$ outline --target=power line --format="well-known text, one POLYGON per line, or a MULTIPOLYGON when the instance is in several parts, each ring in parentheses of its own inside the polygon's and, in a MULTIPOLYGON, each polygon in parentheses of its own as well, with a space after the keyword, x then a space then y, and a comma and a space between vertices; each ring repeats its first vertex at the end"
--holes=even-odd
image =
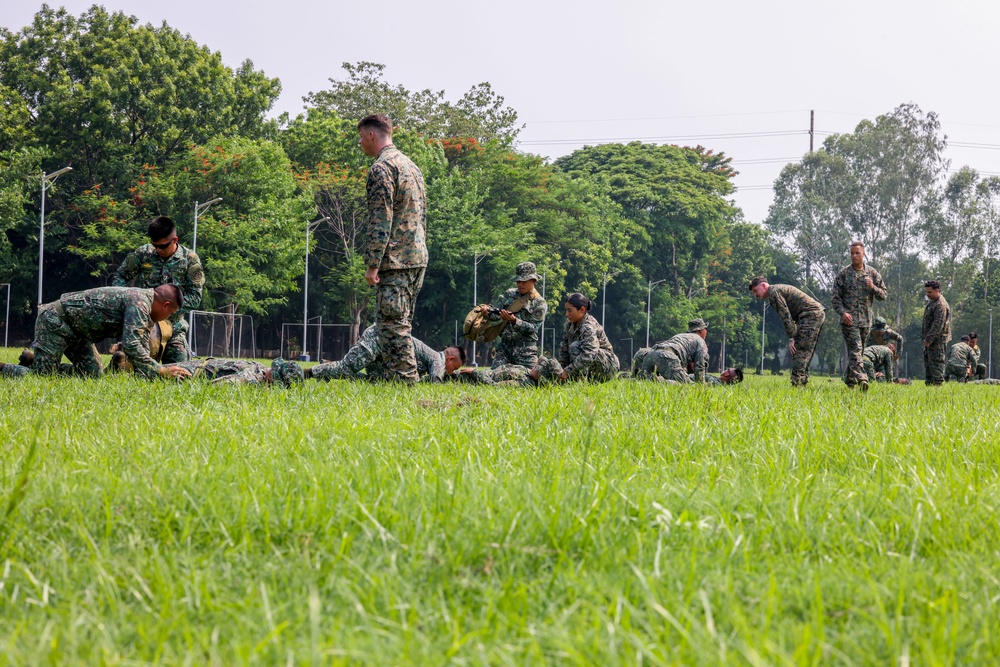
POLYGON ((775 115, 797 113, 801 113, 806 110, 789 110, 785 111, 769 111, 713 114, 686 115, 651 117, 625 118, 585 119, 566 119, 554 120, 526 121, 526 125, 542 124, 573 123, 604 122, 628 122, 658 120, 694 119, 705 118, 750 116, 765 115, 775 115))
POLYGON ((798 136, 807 134, 807 130, 797 130, 795 131, 778 131, 691 135, 630 137, 619 137, 595 139, 567 139, 545 140, 531 140, 518 142, 522 145, 564 145, 602 143, 615 143, 637 141, 665 141, 688 140, 721 139, 766 138, 785 136, 798 136))

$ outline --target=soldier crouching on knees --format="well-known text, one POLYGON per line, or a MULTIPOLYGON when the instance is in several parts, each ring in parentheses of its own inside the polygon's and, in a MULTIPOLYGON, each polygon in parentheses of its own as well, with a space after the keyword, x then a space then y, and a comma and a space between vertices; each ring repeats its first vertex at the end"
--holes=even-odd
POLYGON ((617 376, 620 366, 619 361, 601 325, 589 312, 592 306, 592 301, 581 293, 572 293, 567 298, 565 304, 567 322, 565 327, 558 360, 563 369, 559 379, 565 380, 569 379, 576 380, 585 379, 601 382, 613 379, 617 376))

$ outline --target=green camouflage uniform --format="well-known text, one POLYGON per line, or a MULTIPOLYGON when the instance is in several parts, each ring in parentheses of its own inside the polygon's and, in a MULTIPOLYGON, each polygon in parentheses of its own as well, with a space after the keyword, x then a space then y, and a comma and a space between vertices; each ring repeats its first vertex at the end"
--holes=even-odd
POLYGON ((893 367, 893 356, 891 351, 887 346, 881 345, 873 345, 864 349, 863 356, 863 363, 866 374, 871 381, 875 381, 892 383, 894 378, 893 367), (876 373, 881 372, 884 376, 880 378, 876 378, 876 373))
POLYGON ((369 171, 367 182, 367 200, 370 216, 363 247, 364 266, 380 270, 377 286, 377 323, 382 363, 388 378, 415 384, 419 378, 411 332, 411 320, 428 261, 428 253, 425 240, 426 200, 424 180, 418 167, 391 143, 382 149, 369 171))
MULTIPOLYGON (((352 346, 340 361, 324 363, 312 367, 309 372, 310 377, 322 380, 345 379, 364 379, 381 380, 385 377, 377 326, 373 325, 364 331, 356 344, 352 346)), ((417 371, 423 381, 441 382, 445 373, 444 353, 434 350, 418 339, 411 337, 417 364, 417 371)))
POLYGON ((884 324, 884 319, 880 317, 876 319, 876 323, 871 328, 866 344, 867 346, 874 345, 887 345, 893 342, 896 346, 897 356, 902 349, 904 339, 902 335, 890 328, 884 324))
POLYGON ((868 380, 864 370, 862 356, 864 342, 868 337, 873 318, 872 308, 873 299, 886 300, 887 290, 879 273, 868 265, 860 270, 855 270, 852 266, 848 266, 839 273, 834 283, 833 306, 840 318, 846 313, 852 314, 853 322, 850 326, 840 323, 848 354, 848 363, 845 381, 850 387, 868 380), (873 281, 873 287, 870 291, 865 282, 868 277, 873 281))
POLYGON ((1000 385, 1000 379, 992 378, 987 379, 980 379, 971 381, 970 384, 979 384, 996 385, 1000 385))
POLYGON ((201 360, 192 360, 164 365, 183 368, 191 373, 191 379, 202 378, 216 384, 262 385, 273 382, 288 386, 293 383, 301 383, 303 379, 303 371, 297 363, 278 359, 274 360, 271 365, 272 380, 267 379, 267 367, 262 363, 250 360, 209 358, 201 360))
POLYGON ((817 301, 800 290, 792 286, 779 284, 769 286, 768 302, 781 319, 789 339, 795 342, 795 353, 792 358, 791 384, 805 386, 808 382, 808 369, 815 351, 825 319, 824 307, 817 301))
MULTIPOLYGON (((651 380, 666 384, 677 385, 695 383, 695 374, 686 374, 686 379, 681 381, 666 377, 671 372, 664 366, 663 351, 652 348, 641 348, 636 353, 633 359, 632 370, 633 379, 651 380), (645 360, 649 359, 648 366, 645 360)), ((713 386, 723 386, 723 383, 719 377, 706 373, 704 383, 713 386)))
POLYGON ((72 362, 76 374, 95 377, 103 374, 103 365, 94 343, 110 337, 121 337, 123 351, 137 373, 148 378, 156 378, 161 367, 150 355, 148 326, 154 298, 153 290, 127 287, 103 287, 61 295, 59 301, 40 306, 35 328, 35 338, 32 345, 35 355, 31 369, 33 373, 50 374, 58 372, 63 353, 72 362))
POLYGON ((174 253, 167 259, 160 258, 152 244, 146 244, 129 254, 118 269, 111 285, 122 287, 131 285, 141 288, 154 288, 164 284, 174 284, 181 289, 184 305, 169 318, 172 325, 174 334, 164 350, 163 359, 164 363, 186 361, 191 357, 187 342, 188 323, 181 316, 200 307, 205 279, 200 260, 196 253, 178 244, 174 253))
MULTIPOLYGON (((495 356, 491 366, 495 368, 511 364, 522 366, 529 369, 533 368, 538 358, 538 344, 547 309, 547 304, 537 291, 532 289, 527 296, 528 302, 515 314, 516 320, 505 325, 497 339, 492 342, 495 356)), ((494 306, 498 309, 506 309, 521 296, 515 287, 506 291, 494 306)), ((491 314, 490 319, 500 319, 499 315, 491 314)))
MULTIPOLYGON (((680 333, 668 340, 655 344, 641 361, 641 367, 636 376, 645 379, 654 379, 658 376, 666 380, 684 384, 696 382, 703 384, 707 382, 706 378, 709 356, 707 345, 704 339, 696 333, 680 333), (688 374, 689 365, 695 369, 692 375, 688 374)), ((642 349, 637 355, 642 353, 642 349)))
POLYGON ((988 369, 985 364, 980 363, 981 355, 981 350, 977 344, 971 346, 973 351, 975 367, 974 368, 974 374, 977 380, 983 380, 987 378, 988 369))
POLYGON ((975 355, 971 346, 964 342, 959 342, 951 347, 945 370, 945 379, 950 379, 954 378, 960 381, 964 381, 970 378, 969 371, 970 368, 975 369, 976 363, 975 355))
POLYGON ((565 327, 558 360, 570 379, 589 379, 595 381, 606 381, 616 377, 619 369, 619 361, 602 327, 588 312, 580 322, 575 324, 568 321, 565 327))
POLYGON ((950 323, 951 315, 951 308, 943 295, 935 300, 928 300, 926 304, 923 318, 921 336, 926 345, 923 350, 925 369, 925 380, 927 385, 939 385, 943 383, 945 373, 947 344, 951 339, 950 323))
POLYGON ((21 378, 28 374, 30 370, 28 367, 12 363, 0 363, 0 377, 17 378, 21 378))
POLYGON ((539 386, 553 382, 559 378, 563 371, 562 366, 554 359, 546 357, 540 357, 534 367, 539 370, 539 378, 537 382, 531 376, 532 368, 527 368, 521 365, 509 364, 488 369, 475 369, 457 372, 447 376, 449 380, 461 382, 499 386, 524 386, 528 387, 539 386))

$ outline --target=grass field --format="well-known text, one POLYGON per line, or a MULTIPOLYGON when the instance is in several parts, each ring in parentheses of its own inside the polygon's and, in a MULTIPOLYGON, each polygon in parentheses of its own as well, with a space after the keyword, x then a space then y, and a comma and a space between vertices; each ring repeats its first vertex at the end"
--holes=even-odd
POLYGON ((742 387, 684 388, 626 382, 534 390, 459 386, 394 387, 342 382, 286 390, 145 382, 132 378, 0 381, 0 439, 4 443, 0 493, 0 664, 263 664, 481 665, 852 664, 870 665, 993 664, 1000 660, 999 387, 876 386, 865 396, 823 378, 805 391, 791 392, 786 378, 750 377, 742 387))

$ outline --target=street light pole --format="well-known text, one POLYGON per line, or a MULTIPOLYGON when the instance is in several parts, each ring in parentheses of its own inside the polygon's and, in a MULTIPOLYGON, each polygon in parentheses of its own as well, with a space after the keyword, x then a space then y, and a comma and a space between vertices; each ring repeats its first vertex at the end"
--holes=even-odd
POLYGON ((761 360, 760 373, 763 374, 764 370, 764 352, 765 348, 764 345, 765 337, 766 311, 769 304, 766 302, 764 302, 762 312, 762 325, 761 360))
POLYGON ((306 224, 305 264, 304 285, 304 307, 302 348, 301 353, 303 357, 307 356, 306 344, 307 338, 308 308, 309 265, 309 236, 310 230, 320 224, 329 220, 329 216, 324 217, 306 224))
POLYGON ((646 347, 649 347, 650 343, 650 326, 651 304, 651 290, 661 283, 665 282, 666 278, 661 280, 648 282, 647 305, 647 318, 646 341, 646 347))
POLYGON ((10 296, 10 292, 11 286, 8 282, 6 285, 7 289, 6 312, 4 323, 5 330, 4 343, 5 349, 8 345, 9 324, 10 296))
POLYGON ((37 304, 42 305, 43 269, 44 235, 45 213, 45 194, 50 185, 62 174, 72 170, 72 167, 67 166, 57 171, 47 175, 43 169, 41 183, 41 205, 39 247, 38 282, 38 297, 37 304))
POLYGON ((633 338, 622 338, 621 341, 627 340, 630 344, 630 352, 629 359, 630 367, 634 356, 634 347, 633 338))
MULTIPOLYGON (((196 200, 194 203, 193 237, 192 248, 192 252, 197 252, 197 230, 199 213, 205 210, 214 204, 222 201, 222 198, 217 197, 209 201, 199 204, 196 200)), ((195 327, 195 314, 193 310, 189 314, 188 346, 193 356, 193 334, 195 327)))
MULTIPOLYGON (((477 253, 474 253, 474 308, 480 305, 478 301, 478 264, 482 259, 486 257, 488 253, 477 253)), ((476 342, 474 339, 473 344, 472 364, 474 368, 478 366, 476 354, 477 354, 477 347, 476 342)))
POLYGON ((989 368, 988 377, 992 378, 993 363, 992 358, 992 343, 993 321, 993 310, 991 307, 990 312, 989 344, 989 368))
MULTIPOLYGON (((541 329, 541 333, 539 345, 540 354, 544 352, 545 331, 544 320, 541 329)), ((545 302, 546 288, 546 274, 542 274, 542 296, 543 302, 545 302)), ((553 336, 555 335, 553 332, 553 336)))

